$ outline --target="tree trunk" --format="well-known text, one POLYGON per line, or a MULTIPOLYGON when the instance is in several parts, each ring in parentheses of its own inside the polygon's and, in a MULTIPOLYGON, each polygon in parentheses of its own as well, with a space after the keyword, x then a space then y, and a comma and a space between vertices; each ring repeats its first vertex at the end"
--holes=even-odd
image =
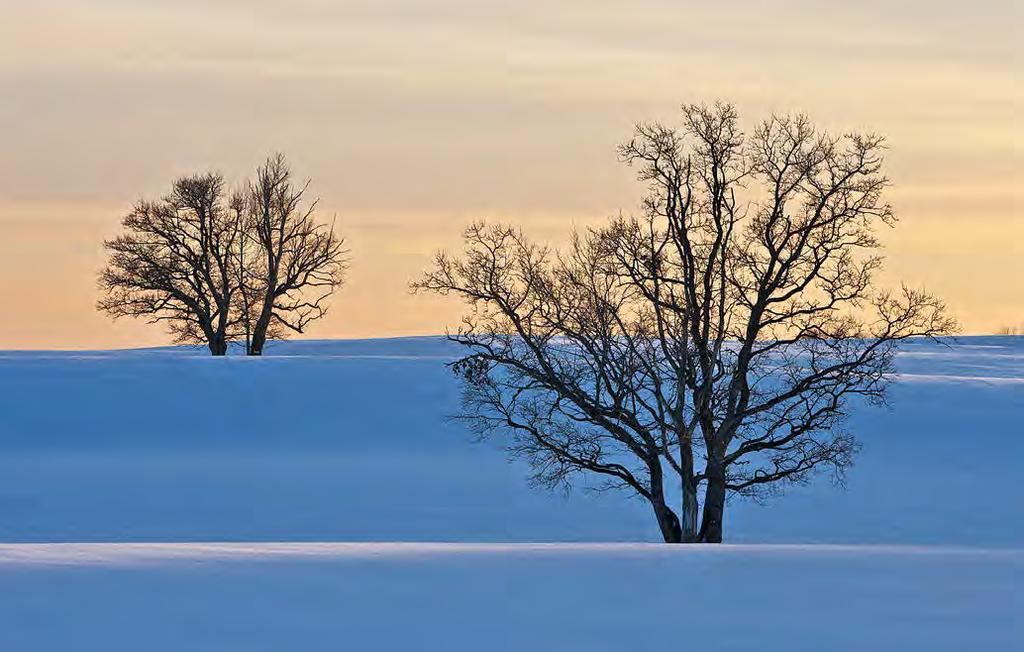
POLYGON ((723 539, 723 521, 726 495, 724 469, 717 469, 713 472, 709 467, 709 475, 703 510, 702 523, 699 538, 702 543, 721 543, 723 539))
POLYGON ((681 541, 684 543, 693 543, 699 541, 698 522, 699 507, 698 502, 696 485, 691 482, 684 482, 682 489, 683 498, 680 527, 681 531, 681 541))
POLYGON ((278 266, 280 259, 275 259, 271 245, 264 243, 265 251, 267 258, 268 272, 262 292, 262 302, 257 320, 253 326, 251 343, 248 355, 261 356, 273 315, 274 303, 278 286, 278 266))
POLYGON ((214 336, 208 340, 208 346, 212 356, 222 356, 226 355, 227 349, 227 344, 226 339, 222 336, 214 336))
POLYGON ((261 356, 266 340, 266 334, 270 324, 271 317, 271 313, 267 312, 262 312, 253 328, 251 340, 249 347, 248 355, 255 356, 261 356))
POLYGON ((664 542, 674 544, 683 542, 682 534, 679 521, 675 514, 663 503, 652 502, 652 504, 664 542))
POLYGON ((265 343, 265 337, 260 333, 259 335, 257 330, 253 335, 247 354, 250 356, 261 356, 264 343, 265 343))
POLYGON ((215 327, 211 320, 204 317, 200 325, 209 350, 212 356, 222 356, 226 355, 227 349, 227 340, 223 332, 215 327))

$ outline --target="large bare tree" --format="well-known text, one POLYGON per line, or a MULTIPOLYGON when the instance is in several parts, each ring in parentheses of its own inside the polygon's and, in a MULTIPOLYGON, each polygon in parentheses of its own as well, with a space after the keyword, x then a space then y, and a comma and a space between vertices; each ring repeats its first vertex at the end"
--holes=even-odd
POLYGON ((97 307, 115 317, 141 317, 153 322, 165 322, 178 342, 205 342, 212 355, 224 355, 236 320, 231 306, 238 287, 234 254, 240 241, 241 225, 238 214, 225 207, 225 180, 218 174, 211 173, 182 177, 173 182, 170 194, 157 201, 140 200, 122 222, 125 233, 104 243, 110 254, 107 267, 100 274, 100 288, 104 294, 97 307))
POLYGON ((475 224, 466 231, 462 255, 439 254, 434 267, 413 287, 463 297, 472 308, 451 339, 466 347, 466 355, 452 365, 463 381, 463 418, 481 435, 505 434, 511 451, 530 460, 535 482, 555 487, 587 474, 591 488, 624 488, 648 502, 665 542, 721 542, 727 495, 760 497, 826 469, 841 480, 858 446, 843 424, 851 405, 884 402, 897 344, 909 336, 939 337, 956 329, 940 301, 920 290, 877 290, 874 276, 881 263, 875 229, 895 223, 893 211, 883 198, 882 138, 865 133, 836 137, 817 130, 804 116, 775 116, 742 134, 733 105, 684 105, 681 128, 642 123, 620 153, 648 187, 641 216, 619 218, 575 236, 569 249, 559 253, 533 243, 513 227, 475 224))
POLYGON ((296 184, 285 158, 279 154, 271 157, 258 169, 247 193, 245 231, 241 255, 244 259, 243 277, 244 318, 248 355, 261 355, 267 338, 278 337, 287 331, 303 332, 308 324, 326 315, 326 301, 342 281, 346 265, 344 241, 334 233, 333 227, 316 222, 314 215, 318 200, 304 202, 308 183, 296 184))

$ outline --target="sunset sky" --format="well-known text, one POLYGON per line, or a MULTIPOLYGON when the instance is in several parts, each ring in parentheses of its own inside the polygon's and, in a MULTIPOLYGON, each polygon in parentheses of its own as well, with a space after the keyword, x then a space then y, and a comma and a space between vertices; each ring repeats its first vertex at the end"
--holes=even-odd
POLYGON ((614 151, 638 120, 674 121, 679 103, 723 99, 736 103, 747 126, 772 111, 802 111, 830 130, 872 130, 888 136, 891 195, 902 222, 885 237, 889 259, 884 278, 924 286, 946 300, 968 334, 1024 324, 1024 92, 1021 2, 754 2, 603 1, 542 2, 317 0, 292 1, 0 0, 0 297, 0 349, 125 347, 168 343, 162 328, 128 320, 113 322, 95 311, 97 273, 104 261, 102 239, 113 236, 126 209, 140 196, 160 196, 176 175, 215 167, 237 182, 269 153, 282 150, 320 198, 323 219, 335 217, 352 253, 349 281, 333 300, 331 315, 308 333, 312 337, 351 337, 438 333, 457 321, 458 306, 440 299, 410 295, 406 287, 438 248, 456 246, 461 228, 475 218, 512 221, 540 238, 563 242, 569 230, 636 207, 642 189, 614 151))

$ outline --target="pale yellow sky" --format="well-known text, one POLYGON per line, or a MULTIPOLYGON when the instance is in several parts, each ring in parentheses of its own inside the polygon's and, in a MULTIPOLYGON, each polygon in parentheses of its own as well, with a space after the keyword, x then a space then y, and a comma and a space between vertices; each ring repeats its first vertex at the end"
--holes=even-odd
POLYGON ((1024 323, 1024 101, 1022 12, 1018 2, 771 2, 687 3, 669 0, 544 2, 313 0, 292 1, 0 0, 0 349, 121 347, 167 343, 161 328, 96 314, 95 272, 103 265, 102 239, 116 234, 121 213, 138 197, 160 195, 175 175, 215 167, 240 180, 270 151, 284 151, 322 199, 323 217, 335 216, 353 251, 350 282, 335 298, 330 316, 309 332, 313 338, 437 333, 457 321, 458 305, 408 294, 406 288, 438 247, 457 245, 460 228, 477 217, 513 221, 542 238, 563 241, 570 229, 636 206, 641 189, 613 152, 637 120, 672 119, 679 103, 723 98, 737 103, 749 124, 771 111, 803 111, 832 130, 875 130, 889 137, 892 199, 903 221, 888 237, 888 277, 924 285, 947 300, 969 333, 1024 323))

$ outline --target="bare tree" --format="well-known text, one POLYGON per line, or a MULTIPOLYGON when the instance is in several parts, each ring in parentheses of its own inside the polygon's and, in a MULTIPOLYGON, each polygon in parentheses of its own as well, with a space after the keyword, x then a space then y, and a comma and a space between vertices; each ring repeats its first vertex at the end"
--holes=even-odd
POLYGON ((588 475, 592 489, 623 488, 649 502, 665 542, 722 542, 725 501, 730 494, 759 498, 827 469, 841 482, 858 446, 842 425, 852 404, 884 402, 897 344, 905 338, 942 336, 956 329, 940 301, 918 290, 877 291, 872 280, 881 263, 874 229, 896 222, 891 208, 883 201, 882 138, 861 134, 834 137, 816 130, 804 116, 773 116, 744 136, 732 105, 684 105, 681 129, 643 123, 619 153, 648 186, 641 217, 620 217, 577 236, 562 254, 532 243, 514 228, 477 224, 466 230, 463 255, 438 254, 434 267, 413 288, 460 296, 472 307, 457 332, 448 336, 468 350, 452 367, 463 381, 463 418, 482 436, 507 435, 510 451, 531 461, 534 481, 547 486, 568 485, 575 475, 588 475))
POLYGON ((214 356, 224 355, 236 318, 232 312, 232 301, 237 288, 234 254, 240 238, 240 216, 224 207, 224 180, 219 174, 210 173, 183 177, 173 183, 171 192, 159 201, 139 201, 123 220, 124 234, 104 243, 110 255, 107 267, 100 274, 99 285, 104 294, 97 307, 115 317, 143 317, 153 323, 165 322, 178 342, 204 342, 214 356))
POLYGON ((278 154, 269 158, 259 169, 248 190, 246 226, 241 255, 246 261, 243 267, 243 296, 247 302, 242 312, 247 334, 247 354, 261 356, 267 337, 280 337, 285 331, 303 332, 308 324, 326 315, 326 300, 342 281, 346 263, 343 239, 334 234, 333 227, 317 223, 313 217, 317 204, 316 199, 303 206, 308 182, 300 186, 293 182, 290 169, 284 157, 278 154))

